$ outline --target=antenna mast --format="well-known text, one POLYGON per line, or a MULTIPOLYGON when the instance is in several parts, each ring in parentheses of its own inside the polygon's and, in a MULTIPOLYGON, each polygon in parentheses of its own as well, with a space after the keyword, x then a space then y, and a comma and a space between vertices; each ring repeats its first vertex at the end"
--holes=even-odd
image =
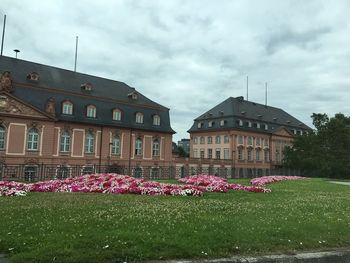
POLYGON ((267 82, 265 82, 265 106, 267 106, 267 82))
POLYGON ((3 30, 2 35, 1 48, 1 52, 0 56, 4 55, 3 54, 3 47, 4 41, 5 31, 6 19, 6 15, 4 15, 4 17, 3 30))
POLYGON ((248 102, 248 77, 247 75, 246 82, 246 99, 248 102))
POLYGON ((74 72, 76 72, 77 61, 77 57, 78 45, 78 36, 76 36, 76 42, 75 57, 74 72))

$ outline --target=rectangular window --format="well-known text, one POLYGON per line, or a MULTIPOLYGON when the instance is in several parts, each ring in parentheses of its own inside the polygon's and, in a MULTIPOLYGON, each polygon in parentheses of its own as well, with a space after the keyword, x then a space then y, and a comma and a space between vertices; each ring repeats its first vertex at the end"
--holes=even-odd
POLYGON ((251 146, 253 145, 253 139, 250 135, 247 140, 247 144, 251 146))
POLYGON ((248 161, 252 161, 253 159, 252 149, 248 148, 250 149, 247 149, 247 157, 248 161))
POLYGON ((224 126, 225 125, 225 121, 224 120, 220 120, 220 126, 224 126))
POLYGON ((212 159, 212 149, 208 149, 208 159, 212 159))
POLYGON ((198 137, 194 137, 193 142, 193 144, 198 144, 198 137))
POLYGON ((200 144, 205 144, 205 139, 202 135, 202 137, 200 137, 200 144))
POLYGON ((220 154, 221 152, 219 148, 217 148, 216 151, 215 157, 216 159, 220 159, 220 154))
POLYGON ((87 110, 87 117, 94 118, 96 117, 96 108, 92 107, 88 107, 87 110))
POLYGON ((195 149, 193 150, 194 158, 198 158, 199 157, 198 154, 198 149, 195 149))
POLYGON ((261 138, 256 138, 256 146, 260 146, 261 144, 261 138))
POLYGON ((257 128, 260 129, 260 123, 257 123, 257 128))
POLYGON ((119 120, 121 120, 121 112, 116 110, 116 111, 113 112, 113 120, 121 121, 119 120))
POLYGON ((265 162, 269 162, 270 160, 269 155, 269 151, 264 151, 264 160, 265 162))
POLYGON ((207 138, 207 142, 208 144, 212 144, 212 137, 210 136, 208 137, 207 138))
POLYGON ((221 142, 221 136, 216 136, 215 139, 216 144, 220 144, 221 142))
POLYGON ((239 126, 243 126, 243 121, 241 120, 239 120, 239 126))
POLYGON ((64 103, 63 106, 62 112, 63 114, 72 115, 72 104, 64 103))
POLYGON ((243 144, 243 136, 239 135, 238 138, 238 144, 244 145, 243 144))
POLYGON ((200 149, 200 158, 205 158, 205 153, 204 149, 200 149))
POLYGON ((229 143, 229 136, 225 135, 224 138, 224 143, 229 143))
POLYGON ((252 125, 252 122, 249 121, 248 123, 248 127, 250 127, 251 129, 252 125))
POLYGON ((136 121, 135 119, 136 123, 143 123, 143 114, 141 113, 137 113, 136 116, 136 121))
POLYGON ((238 148, 238 160, 244 160, 244 155, 243 148, 238 148))
POLYGON ((224 159, 229 159, 229 149, 228 148, 224 148, 224 159))
POLYGON ((257 149, 256 152, 256 160, 259 161, 260 161, 260 150, 257 149))
POLYGON ((264 139, 264 146, 267 147, 269 146, 269 142, 268 139, 264 139))

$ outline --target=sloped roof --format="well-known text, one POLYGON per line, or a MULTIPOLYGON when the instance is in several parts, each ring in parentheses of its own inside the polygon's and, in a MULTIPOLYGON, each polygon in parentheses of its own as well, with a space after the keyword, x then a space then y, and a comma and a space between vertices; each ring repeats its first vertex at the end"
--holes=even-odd
POLYGON ((164 132, 174 133, 170 125, 169 109, 151 100, 125 83, 67 70, 4 56, 0 58, 0 73, 7 71, 11 73, 14 89, 12 93, 15 96, 41 110, 45 112, 45 107, 47 100, 51 97, 55 99, 55 103, 56 119, 64 121, 70 121, 102 125, 107 125, 164 132), (68 99, 74 104, 73 116, 61 115, 61 102, 68 99), (88 104, 95 104, 97 116, 93 119, 85 116, 85 109, 88 104), (122 121, 112 121, 112 112, 116 107, 122 111, 122 121), (136 112, 142 112, 144 115, 144 124, 139 124, 135 123, 135 116, 136 112), (161 126, 153 126, 152 119, 155 114, 159 115, 161 119, 161 126), (28 79, 27 75, 33 72, 39 73, 39 79, 35 81, 28 79), (92 84, 92 91, 82 90, 81 86, 87 83, 92 84), (129 95, 136 92, 138 98, 134 101, 129 95))
POLYGON ((234 128, 254 130, 271 133, 278 127, 283 126, 289 129, 308 130, 312 129, 282 109, 253 102, 244 100, 243 97, 230 97, 195 119, 194 123, 189 132, 234 128), (245 126, 245 122, 257 123, 269 125, 267 131, 264 127, 258 128, 253 125, 250 127, 245 126), (220 126, 220 121, 222 120, 226 121, 224 126, 220 126), (209 121, 213 122, 212 128, 208 126, 209 121), (239 120, 243 121, 243 126, 239 126, 239 120), (202 122, 202 127, 198 129, 198 123, 202 122))

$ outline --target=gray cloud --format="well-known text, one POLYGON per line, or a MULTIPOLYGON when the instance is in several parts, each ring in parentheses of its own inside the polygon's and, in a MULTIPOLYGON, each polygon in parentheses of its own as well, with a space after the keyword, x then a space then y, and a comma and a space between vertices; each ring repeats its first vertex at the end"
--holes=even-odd
POLYGON ((13 48, 21 49, 20 58, 73 70, 74 60, 75 36, 79 34, 78 71, 125 82, 134 87, 151 99, 170 108, 172 126, 178 133, 173 140, 189 136, 186 132, 191 126, 195 118, 230 96, 246 95, 246 76, 249 75, 249 100, 264 103, 264 83, 268 82, 269 91, 268 104, 281 108, 310 125, 312 112, 324 112, 331 115, 339 111, 350 115, 350 65, 350 23, 348 19, 350 4, 347 0, 340 0, 333 3, 325 0, 295 1, 268 0, 264 1, 196 0, 191 1, 177 0, 162 1, 158 0, 78 1, 59 0, 55 1, 39 1, 2 0, 0 15, 7 13, 8 19, 4 55, 13 56, 13 48))

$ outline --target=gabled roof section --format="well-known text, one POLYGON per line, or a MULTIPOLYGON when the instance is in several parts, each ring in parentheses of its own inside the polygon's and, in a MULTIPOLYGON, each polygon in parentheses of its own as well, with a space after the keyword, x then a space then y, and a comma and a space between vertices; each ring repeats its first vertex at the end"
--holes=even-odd
POLYGON ((46 112, 49 100, 52 100, 50 108, 55 118, 62 121, 83 123, 95 125, 105 125, 122 128, 126 128, 146 130, 157 132, 175 133, 170 124, 169 109, 151 100, 133 88, 122 82, 107 79, 44 65, 18 59, 0 56, 0 74, 6 71, 10 73, 11 83, 11 94, 15 97, 42 112, 46 112), (62 101, 69 100, 73 105, 73 115, 68 115, 62 114, 62 101), (96 105, 96 118, 90 118, 86 116, 86 106, 90 104, 96 105), (135 123, 135 116, 136 112, 142 112, 144 115, 144 123, 141 124, 135 123), (121 109, 122 115, 121 120, 113 120, 112 115, 115 108, 121 109), (152 118, 155 114, 159 115, 161 119, 160 125, 153 125, 152 118))
POLYGON ((129 86, 123 82, 103 78, 86 74, 50 66, 13 58, 2 56, 0 59, 0 71, 10 71, 14 82, 24 84, 31 85, 37 88, 42 88, 56 92, 66 92, 79 95, 85 95, 93 97, 104 98, 108 99, 112 98, 121 102, 136 104, 141 106, 152 107, 162 109, 169 109, 149 99, 140 93, 138 93, 138 100, 131 100, 128 96, 128 94, 135 92, 135 88, 129 86), (82 85, 86 85, 88 82, 94 89, 87 93, 82 90, 82 85), (33 72, 38 73, 40 77, 36 81, 26 77, 33 72))
MULTIPOLYGON (((244 100, 244 97, 230 97, 200 116, 195 119, 194 123, 189 132, 218 129, 223 128, 234 128, 243 129, 246 127, 237 124, 238 121, 256 123, 267 125, 267 129, 262 130, 262 131, 271 133, 276 127, 284 126, 288 129, 294 129, 292 128, 307 130, 312 129, 282 109, 253 102, 244 100), (219 126, 221 125, 213 125, 210 128, 208 124, 211 120, 216 124, 222 120, 228 125, 219 126), (202 123, 202 127, 200 129, 198 123, 202 123)), ((254 130, 254 126, 252 125, 250 130, 254 130)), ((258 131, 262 128, 255 127, 258 131)))

